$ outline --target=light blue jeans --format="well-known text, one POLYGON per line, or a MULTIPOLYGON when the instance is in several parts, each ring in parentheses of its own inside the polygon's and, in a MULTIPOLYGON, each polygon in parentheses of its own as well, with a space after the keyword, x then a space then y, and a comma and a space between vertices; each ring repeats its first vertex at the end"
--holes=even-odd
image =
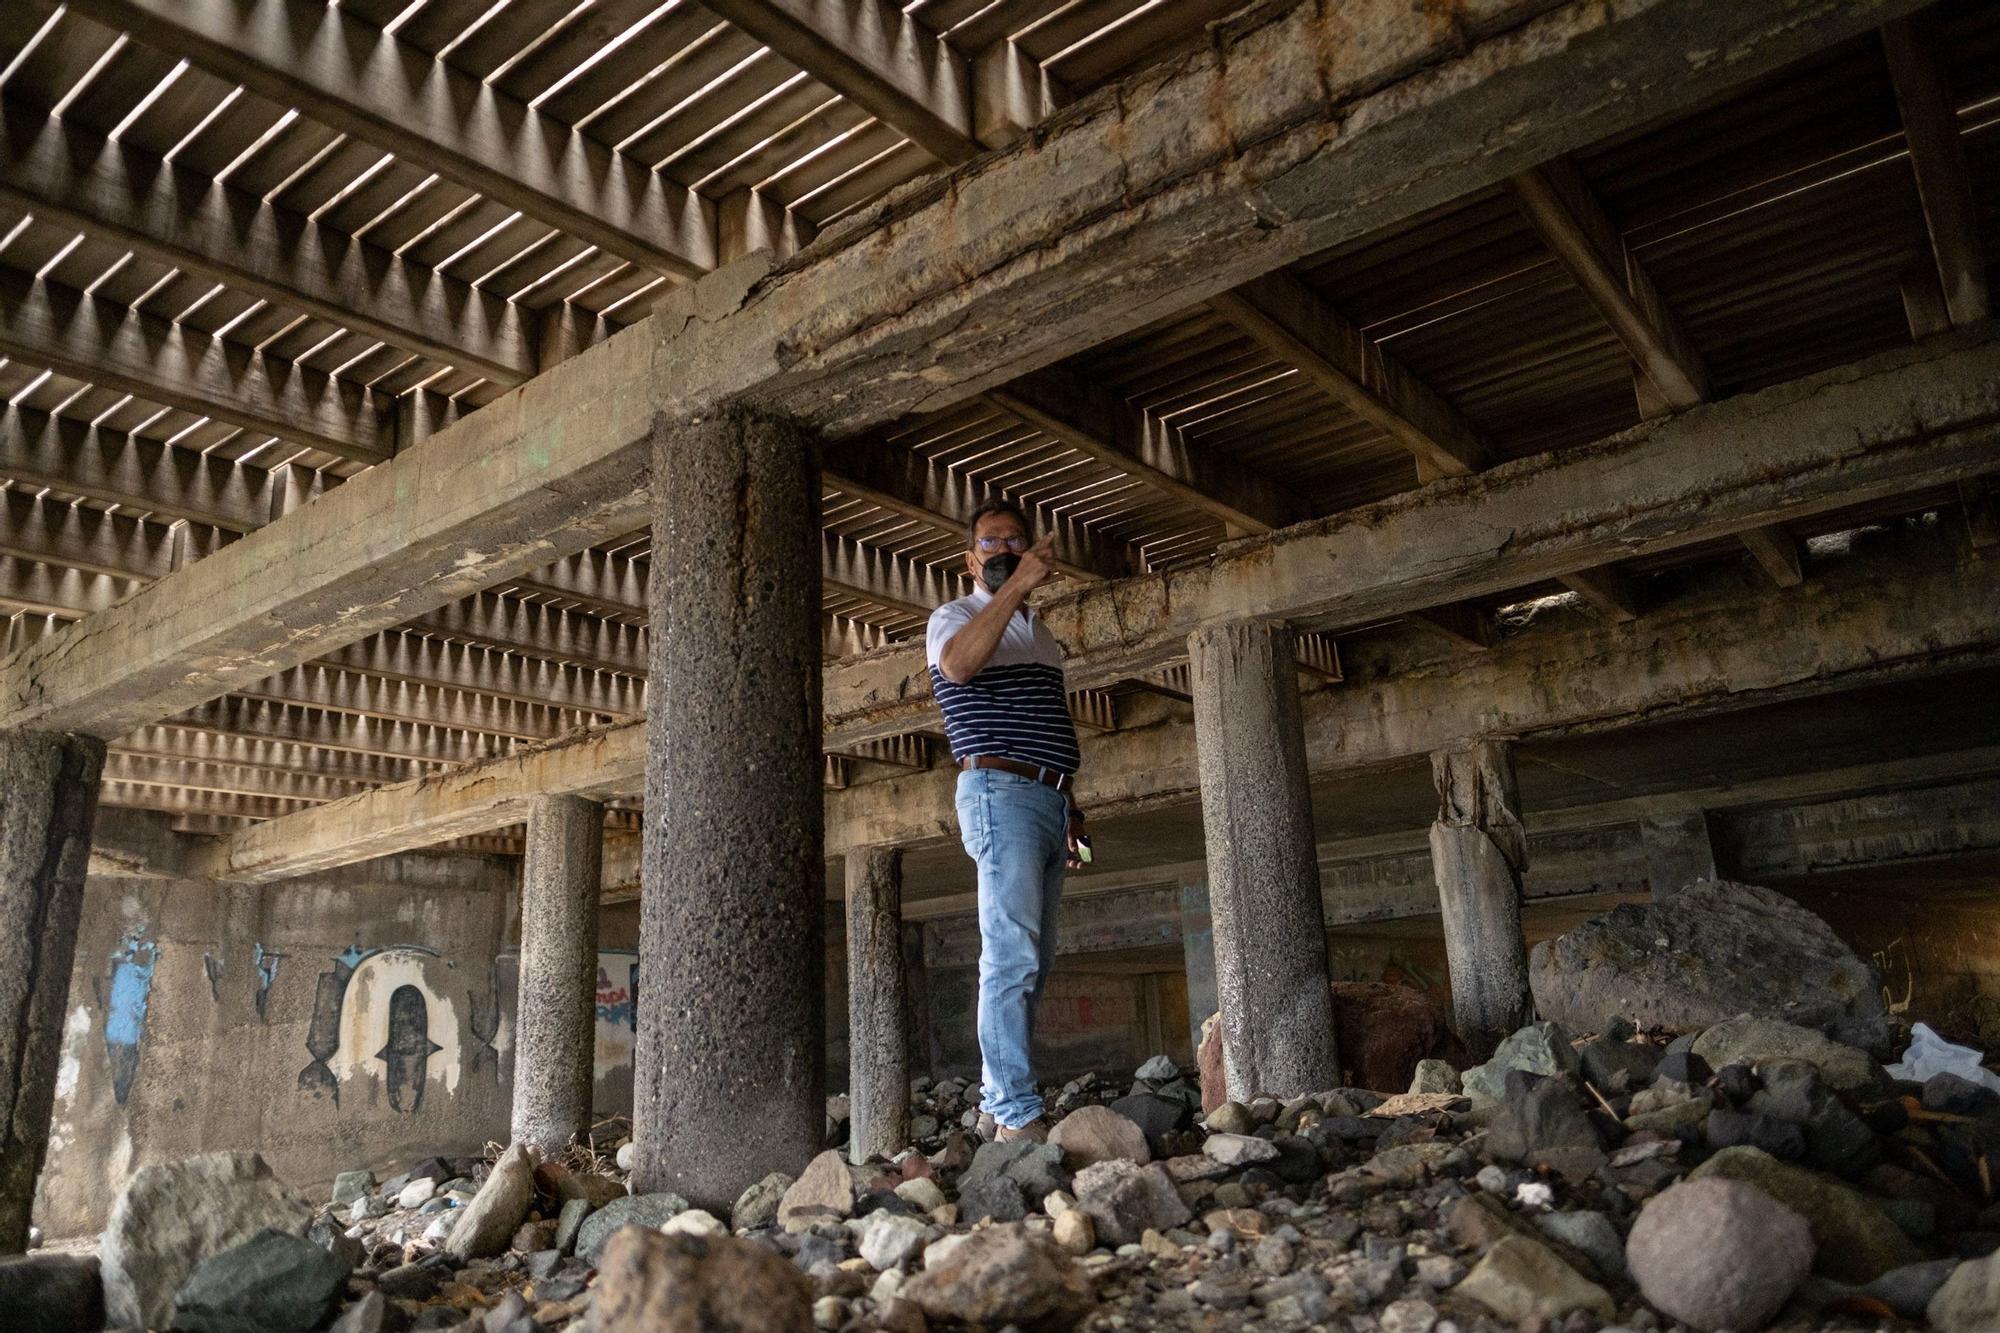
POLYGON ((985 769, 960 772, 955 801, 963 843, 978 869, 978 915, 982 944, 979 967, 978 1036, 982 1056, 983 1108, 1003 1127, 1020 1127, 1041 1116, 1044 1107, 1032 1074, 1031 1055, 1035 1010, 1055 954, 1055 919, 1066 863, 1067 798, 1053 788, 1011 773, 985 769))

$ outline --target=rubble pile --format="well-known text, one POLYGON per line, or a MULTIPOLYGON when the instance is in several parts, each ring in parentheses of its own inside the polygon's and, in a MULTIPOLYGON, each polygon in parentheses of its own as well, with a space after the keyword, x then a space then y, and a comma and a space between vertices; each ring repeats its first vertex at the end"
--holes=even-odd
POLYGON ((43 1328, 145 1327, 222 1331, 326 1327, 349 1333, 452 1328, 491 1333, 676 1329, 1335 1329, 1371 1333, 1594 1333, 1598 1330, 1935 1328, 1945 1333, 2000 1329, 2000 1222, 1991 1157, 2000 1139, 2000 1095, 1955 1073, 1899 1084, 1865 1052, 1785 1022, 1735 1018, 1668 1042, 1619 1022, 1590 1037, 1538 1022, 1506 1038, 1491 1060, 1463 1070, 1425 1059, 1404 1094, 1341 1088, 1289 1100, 1225 1101, 1201 1117, 1197 1083, 1166 1059, 1149 1060, 1132 1079, 1084 1078, 1052 1093, 1050 1142, 983 1142, 965 1083, 919 1081, 912 1103, 921 1143, 892 1160, 851 1165, 837 1148, 749 1187, 724 1219, 670 1194, 632 1194, 621 1169, 573 1170, 515 1145, 487 1160, 429 1159, 388 1180, 351 1171, 317 1207, 297 1199, 252 1154, 217 1154, 139 1172, 119 1204, 101 1258, 106 1309, 89 1309, 71 1257, 36 1255, 0 1267, 0 1294, 19 1290, 22 1265, 42 1264, 77 1313, 43 1328))
POLYGON ((1888 1021, 1859 961, 1761 889, 1695 886, 1664 906, 1617 910, 1535 951, 1535 990, 1546 1018, 1493 1042, 1491 1058, 1471 1064, 1446 1029, 1436 997, 1379 986, 1335 988, 1343 1054, 1357 1084, 1295 1097, 1226 1099, 1214 1020, 1191 1070, 1157 1055, 1128 1077, 1089 1075, 1047 1091, 1049 1140, 996 1142, 966 1079, 914 1082, 909 1146, 889 1160, 847 1161, 848 1099, 828 1099, 826 1152, 749 1185, 723 1217, 630 1185, 634 1150, 622 1133, 552 1162, 517 1144, 476 1159, 430 1158, 389 1179, 349 1171, 318 1204, 287 1188, 254 1153, 214 1154, 139 1170, 118 1202, 96 1259, 39 1253, 0 1261, 0 1325, 63 1333, 112 1327, 250 1333, 274 1328, 501 1333, 781 1330, 1337 1330, 1341 1333, 1666 1333, 1667 1329, 2000 1331, 2000 1078, 1920 1024, 1892 1075, 1888 1021), (1682 950, 1699 947, 1713 992, 1764 1007, 1735 1016, 1673 991, 1682 950), (1605 1010, 1625 994, 1646 1026, 1605 1010))

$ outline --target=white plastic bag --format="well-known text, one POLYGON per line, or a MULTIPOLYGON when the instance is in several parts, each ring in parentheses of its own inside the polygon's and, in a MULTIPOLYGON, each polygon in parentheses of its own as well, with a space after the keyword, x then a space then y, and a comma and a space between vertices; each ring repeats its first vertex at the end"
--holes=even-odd
POLYGON ((1900 1062, 1887 1066, 1887 1072, 1895 1079, 1923 1083, 1940 1073, 1950 1073, 2000 1093, 2000 1077, 1982 1067, 1983 1052, 1946 1041, 1927 1025, 1920 1022, 1913 1026, 1911 1043, 1900 1062))

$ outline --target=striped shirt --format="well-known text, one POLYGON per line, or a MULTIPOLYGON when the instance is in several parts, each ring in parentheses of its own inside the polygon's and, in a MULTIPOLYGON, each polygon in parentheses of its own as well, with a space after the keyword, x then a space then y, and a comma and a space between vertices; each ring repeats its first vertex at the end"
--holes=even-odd
POLYGON ((992 600, 992 593, 978 586, 972 594, 939 607, 928 620, 927 652, 932 688, 944 715, 949 742, 955 758, 1002 757, 1074 775, 1081 761, 1078 742, 1067 704, 1061 646, 1029 607, 1015 613, 987 665, 965 684, 952 683, 937 666, 944 646, 992 600))

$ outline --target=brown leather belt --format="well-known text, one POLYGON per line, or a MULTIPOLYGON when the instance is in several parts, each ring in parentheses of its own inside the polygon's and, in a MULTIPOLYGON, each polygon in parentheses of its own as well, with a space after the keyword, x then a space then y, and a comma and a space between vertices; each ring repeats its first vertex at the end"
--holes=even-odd
POLYGON ((1074 779, 1072 774, 998 756, 973 756, 960 760, 961 770, 989 769, 1007 772, 1038 782, 1062 792, 1068 792, 1074 779))

